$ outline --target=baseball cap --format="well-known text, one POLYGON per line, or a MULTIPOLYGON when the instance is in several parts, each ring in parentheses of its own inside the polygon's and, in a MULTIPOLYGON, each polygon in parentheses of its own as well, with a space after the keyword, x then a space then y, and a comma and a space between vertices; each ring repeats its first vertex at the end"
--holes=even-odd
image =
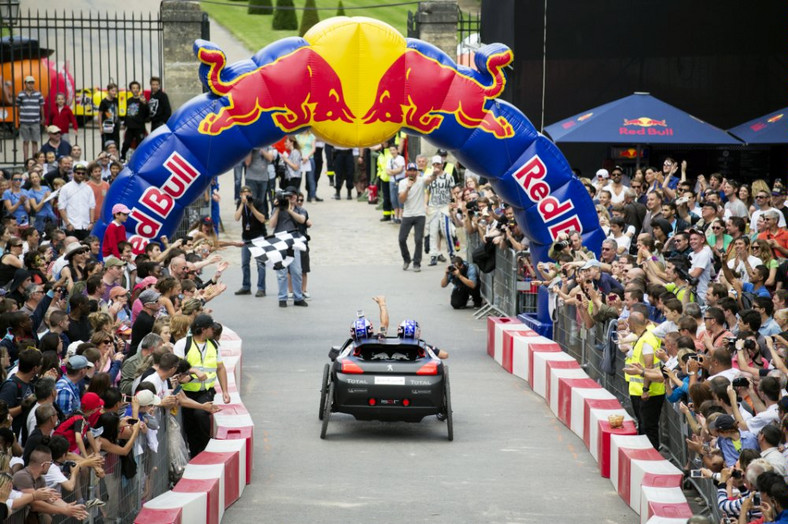
POLYGON ((111 145, 116 145, 116 142, 113 140, 108 140, 104 142, 104 147, 105 149, 109 147, 111 145))
POLYGON ((199 314, 195 319, 192 324, 192 329, 203 329, 207 328, 212 327, 214 322, 211 316, 207 314, 199 314))
POLYGON ((112 208, 112 214, 113 216, 118 213, 120 213, 129 214, 130 212, 129 208, 120 202, 119 204, 115 204, 112 208))
POLYGON ((92 411, 104 406, 104 401, 97 394, 92 392, 89 392, 84 394, 81 400, 81 405, 82 411, 92 411))
POLYGON ((135 396, 138 402, 141 407, 152 406, 159 406, 161 403, 161 399, 156 395, 152 392, 148 390, 140 390, 135 396))
POLYGON ((203 217, 200 222, 204 225, 212 225, 213 223, 212 219, 211 218, 206 216, 207 217, 203 217))
POLYGON ((106 268, 113 267, 118 267, 126 265, 124 264, 126 263, 114 256, 111 255, 104 259, 104 265, 106 268))
POLYGON ((781 186, 777 186, 772 189, 771 195, 776 196, 781 196, 786 195, 786 189, 781 186))
POLYGON ((46 130, 49 133, 60 133, 62 132, 60 128, 56 125, 51 125, 47 127, 46 130))
POLYGON ((154 303, 158 301, 161 295, 159 292, 153 289, 147 289, 141 293, 140 292, 139 298, 140 302, 144 305, 150 303, 154 303))
POLYGON ((136 284, 134 288, 135 290, 147 287, 149 285, 154 284, 154 286, 157 282, 157 278, 153 276, 148 276, 143 279, 136 284))
POLYGON ((74 164, 73 170, 76 171, 87 171, 87 163, 83 162, 78 162, 74 164))
POLYGON ((35 82, 35 78, 33 76, 29 75, 24 78, 25 82, 35 82))
MULTIPOLYGON (((74 370, 79 370, 94 367, 94 364, 87 360, 87 358, 81 355, 74 355, 69 357, 66 366, 74 370)), ((79 342, 78 346, 80 344, 83 342, 79 342)), ((70 344, 69 349, 70 351, 71 346, 70 344)))
POLYGON ((443 164, 443 160, 441 156, 437 155, 436 155, 432 157, 432 164, 443 164))
POLYGON ((296 194, 298 192, 298 188, 294 186, 287 186, 284 192, 296 194))
POLYGON ((726 431, 731 430, 736 428, 736 424, 735 420, 733 416, 726 414, 724 414, 717 417, 710 425, 710 429, 715 429, 719 431, 726 431))
POLYGON ((595 259, 589 259, 581 268, 581 270, 586 270, 595 267, 600 267, 601 263, 595 259))
POLYGON ((608 170, 604 169, 600 169, 596 172, 596 176, 599 178, 609 178, 609 174, 608 170))
POLYGON ((436 155, 445 156, 449 155, 448 154, 448 151, 444 149, 439 149, 436 151, 436 155))
POLYGON ((127 290, 122 287, 122 286, 119 285, 112 288, 109 294, 109 297, 111 300, 116 298, 127 294, 127 290))
POLYGON ((407 164, 406 169, 408 171, 414 170, 418 170, 418 168, 416 164, 411 162, 407 164))

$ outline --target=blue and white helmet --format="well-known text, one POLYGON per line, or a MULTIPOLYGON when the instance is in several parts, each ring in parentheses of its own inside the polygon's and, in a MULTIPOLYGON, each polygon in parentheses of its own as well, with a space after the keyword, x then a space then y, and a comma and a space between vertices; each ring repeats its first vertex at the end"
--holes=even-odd
POLYGON ((405 320, 401 322, 398 328, 397 334, 399 338, 405 338, 420 339, 420 328, 418 322, 414 320, 405 320))
POLYGON ((351 338, 354 340, 360 340, 372 337, 374 333, 374 329, 370 321, 363 317, 362 317, 355 320, 351 326, 350 331, 351 338))

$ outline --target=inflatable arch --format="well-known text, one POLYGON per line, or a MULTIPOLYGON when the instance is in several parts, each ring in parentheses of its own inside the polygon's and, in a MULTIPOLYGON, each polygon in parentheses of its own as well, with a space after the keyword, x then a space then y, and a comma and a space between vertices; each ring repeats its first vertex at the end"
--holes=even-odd
POLYGON ((200 64, 199 75, 209 92, 190 100, 141 144, 109 190, 100 219, 93 233, 102 238, 114 204, 123 202, 132 210, 125 226, 135 252, 141 252, 150 240, 174 233, 186 207, 204 192, 213 176, 228 171, 254 147, 278 141, 283 136, 310 127, 314 134, 333 144, 343 146, 368 146, 384 142, 400 130, 425 137, 431 144, 448 150, 471 171, 489 178, 496 192, 514 208, 518 224, 530 241, 535 260, 547 260, 547 248, 561 231, 580 230, 585 245, 597 253, 604 237, 593 202, 557 147, 540 133, 516 107, 496 99, 506 86, 503 69, 513 61, 512 51, 502 44, 485 45, 475 56, 476 71, 456 64, 446 53, 423 41, 406 39, 390 26, 373 19, 338 17, 318 23, 302 38, 291 37, 271 44, 249 59, 228 66, 224 53, 210 42, 198 40, 193 46, 200 64))

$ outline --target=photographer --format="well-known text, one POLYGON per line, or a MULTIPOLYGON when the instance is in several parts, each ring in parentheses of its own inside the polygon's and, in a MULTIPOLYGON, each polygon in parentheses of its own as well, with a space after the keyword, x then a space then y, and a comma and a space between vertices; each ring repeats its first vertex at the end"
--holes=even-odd
MULTIPOLYGON (((259 198, 254 198, 252 188, 247 185, 241 188, 239 203, 235 212, 234 219, 242 222, 242 237, 244 244, 241 250, 242 276, 242 286, 234 295, 244 295, 251 294, 251 279, 250 264, 252 256, 249 247, 249 242, 255 238, 268 236, 265 225, 267 219, 265 211, 265 202, 259 198)), ((258 277, 256 297, 265 297, 265 264, 256 260, 258 277)))
POLYGON ((450 282, 454 286, 451 294, 450 303, 454 309, 461 309, 466 308, 469 296, 473 299, 474 307, 480 307, 482 302, 479 286, 478 272, 473 264, 466 264, 460 256, 456 256, 452 258, 452 264, 447 267, 441 282, 441 288, 447 287, 450 282))
MULTIPOLYGON (((299 230, 297 229, 306 222, 307 217, 297 212, 296 208, 297 198, 297 188, 289 185, 284 191, 277 193, 274 203, 275 207, 269 222, 275 233, 299 230)), ((308 305, 304 298, 302 290, 302 277, 301 256, 294 256, 292 263, 285 268, 277 270, 278 292, 279 307, 287 307, 287 298, 288 294, 287 275, 290 274, 292 281, 294 300, 294 306, 307 307, 308 305)))

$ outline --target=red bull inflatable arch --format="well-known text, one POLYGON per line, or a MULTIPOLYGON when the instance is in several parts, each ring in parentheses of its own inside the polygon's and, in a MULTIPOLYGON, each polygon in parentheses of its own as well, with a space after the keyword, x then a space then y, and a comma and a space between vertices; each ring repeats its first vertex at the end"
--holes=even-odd
POLYGON ((253 149, 309 127, 320 138, 339 146, 372 146, 393 137, 400 129, 426 138, 431 144, 451 151, 465 167, 490 179, 495 191, 515 208, 516 220, 531 242, 531 250, 537 260, 547 260, 547 249, 560 232, 581 231, 585 245, 597 252, 604 237, 593 202, 557 147, 538 132, 518 108, 496 99, 503 91, 506 81, 503 69, 513 61, 512 50, 501 44, 486 45, 475 54, 476 71, 457 64, 441 50, 426 42, 402 37, 394 28, 374 19, 338 17, 318 23, 302 38, 291 37, 271 44, 248 59, 228 66, 224 53, 210 42, 199 40, 194 44, 201 79, 209 92, 190 100, 141 144, 109 190, 95 234, 102 239, 113 205, 122 202, 132 210, 125 226, 135 252, 141 252, 149 241, 175 232, 186 206, 201 196, 214 176, 228 171, 253 149))

